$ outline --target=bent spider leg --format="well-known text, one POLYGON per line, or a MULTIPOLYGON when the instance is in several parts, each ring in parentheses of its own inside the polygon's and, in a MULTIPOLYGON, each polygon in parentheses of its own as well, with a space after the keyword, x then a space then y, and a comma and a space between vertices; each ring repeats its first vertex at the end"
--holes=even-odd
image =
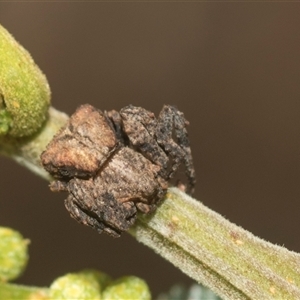
POLYGON ((195 176, 195 172, 192 158, 186 126, 188 123, 184 117, 183 113, 174 107, 169 105, 165 105, 159 115, 157 123, 156 134, 157 141, 160 146, 170 155, 173 160, 173 164, 169 173, 169 179, 173 176, 182 161, 184 162, 185 166, 185 171, 188 181, 188 192, 191 193, 194 191, 195 182, 196 182, 195 176), (172 139, 173 129, 177 140, 177 143, 172 139))
POLYGON ((169 159, 165 153, 157 143, 154 135, 157 121, 153 113, 146 110, 140 107, 136 107, 131 105, 121 109, 120 114, 122 119, 123 127, 124 132, 126 133, 132 145, 136 150, 140 152, 148 159, 155 164, 161 167, 163 174, 161 174, 162 177, 166 177, 166 172, 169 159))
POLYGON ((67 187, 68 182, 66 181, 55 180, 53 181, 49 184, 50 191, 55 192, 68 191, 68 185, 67 187))
POLYGON ((90 216, 79 207, 74 198, 70 193, 69 196, 65 199, 64 203, 67 210, 70 213, 71 217, 81 224, 92 227, 92 228, 97 230, 99 234, 105 229, 105 225, 97 220, 97 219, 90 216))
POLYGON ((112 125, 114 128, 117 139, 120 143, 120 144, 124 145, 125 143, 124 136, 122 133, 122 122, 120 114, 116 110, 112 110, 110 111, 105 111, 105 114, 107 117, 112 123, 112 125))
POLYGON ((189 189, 188 189, 191 194, 195 191, 194 190, 196 182, 196 176, 193 161, 188 134, 186 127, 189 123, 188 122, 184 117, 183 113, 179 111, 174 107, 171 107, 178 113, 174 115, 174 123, 175 133, 178 143, 179 146, 183 149, 185 153, 184 158, 184 162, 186 170, 185 170, 187 178, 188 178, 189 185, 189 189))
POLYGON ((117 200, 112 193, 108 192, 104 192, 104 193, 98 196, 97 207, 96 214, 100 216, 102 221, 110 227, 117 228, 121 231, 125 231, 129 229, 129 228, 134 222, 136 218, 136 208, 132 202, 122 203, 117 200))
POLYGON ((157 205, 155 204, 150 205, 142 202, 138 202, 135 204, 138 210, 143 213, 147 214, 152 212, 156 210, 157 205))

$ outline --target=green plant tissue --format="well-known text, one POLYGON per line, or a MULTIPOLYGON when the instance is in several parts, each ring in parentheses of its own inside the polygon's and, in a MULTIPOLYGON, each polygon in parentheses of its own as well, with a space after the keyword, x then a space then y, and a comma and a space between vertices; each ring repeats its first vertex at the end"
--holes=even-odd
POLYGON ((50 104, 50 89, 47 80, 45 76, 34 62, 29 53, 19 44, 16 41, 9 32, 0 25, 0 136, 6 135, 14 137, 20 137, 29 136, 37 132, 46 120, 48 108, 50 104))
POLYGON ((5 282, 16 278, 21 275, 27 264, 28 260, 28 248, 29 240, 23 238, 20 233, 9 228, 4 227, 0 227, 0 281, 5 282))

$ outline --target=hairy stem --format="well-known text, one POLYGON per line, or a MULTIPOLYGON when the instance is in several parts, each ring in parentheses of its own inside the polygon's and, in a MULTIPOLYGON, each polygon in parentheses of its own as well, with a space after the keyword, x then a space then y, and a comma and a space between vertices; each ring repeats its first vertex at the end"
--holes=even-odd
POLYGON ((238 226, 230 222, 221 216, 185 194, 175 188, 171 188, 162 204, 153 216, 140 216, 137 225, 131 230, 131 234, 135 236, 137 240, 152 248, 158 253, 191 277, 209 287, 224 299, 300 299, 300 255, 283 248, 264 241, 238 226))
POLYGON ((49 115, 47 120, 43 127, 33 136, 24 138, 14 139, 10 137, 0 139, 0 154, 10 157, 17 162, 22 165, 26 167, 38 175, 48 180, 51 179, 50 175, 44 170, 40 162, 40 157, 41 153, 45 150, 46 146, 61 127, 65 124, 68 119, 67 115, 57 110, 50 106, 49 115))

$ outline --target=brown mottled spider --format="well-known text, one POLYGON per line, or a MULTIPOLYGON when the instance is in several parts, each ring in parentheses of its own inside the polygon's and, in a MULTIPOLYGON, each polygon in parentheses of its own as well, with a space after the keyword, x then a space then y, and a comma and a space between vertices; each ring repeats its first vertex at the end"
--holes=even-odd
POLYGON ((87 104, 79 107, 70 118, 68 122, 52 140, 42 154, 41 160, 44 167, 56 180, 50 184, 51 191, 65 191, 69 192, 65 205, 71 216, 79 222, 95 229, 100 233, 104 232, 114 237, 119 237, 122 232, 127 230, 135 221, 138 210, 144 213, 152 212, 166 193, 168 186, 168 182, 178 168, 180 164, 184 163, 188 180, 187 191, 192 192, 195 184, 195 175, 186 127, 187 123, 182 113, 172 106, 165 105, 156 120, 154 114, 140 107, 128 106, 118 111, 103 112, 87 104))

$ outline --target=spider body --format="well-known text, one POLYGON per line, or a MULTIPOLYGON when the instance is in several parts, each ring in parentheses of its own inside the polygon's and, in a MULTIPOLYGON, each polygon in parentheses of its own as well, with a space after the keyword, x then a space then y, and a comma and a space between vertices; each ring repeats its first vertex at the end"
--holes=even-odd
POLYGON ((148 213, 154 211, 157 205, 164 196, 167 190, 169 181, 173 176, 181 163, 185 164, 188 181, 188 190, 192 192, 195 182, 195 176, 186 128, 187 122, 184 118, 183 114, 173 107, 165 105, 156 120, 154 114, 140 107, 128 106, 119 111, 103 112, 87 104, 79 107, 66 124, 48 145, 40 157, 44 168, 56 179, 49 185, 52 191, 65 191, 69 193, 65 201, 65 205, 71 216, 79 222, 96 229, 99 233, 104 232, 114 237, 119 237, 121 233, 128 230, 130 226, 134 224, 137 216, 137 211, 148 213), (172 138, 174 130, 176 141, 172 138))

